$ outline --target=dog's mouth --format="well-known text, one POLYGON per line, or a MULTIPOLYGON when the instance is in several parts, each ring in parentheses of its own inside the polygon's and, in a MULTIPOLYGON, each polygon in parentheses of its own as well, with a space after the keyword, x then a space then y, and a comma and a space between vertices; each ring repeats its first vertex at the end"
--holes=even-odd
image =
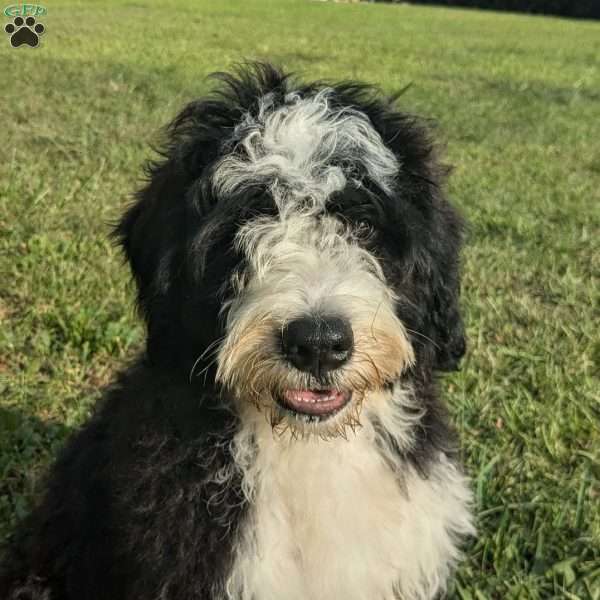
POLYGON ((337 413, 347 405, 352 396, 351 392, 331 389, 321 389, 317 390, 301 389, 286 389, 278 398, 278 403, 288 410, 301 415, 305 415, 322 419, 330 417, 337 413))

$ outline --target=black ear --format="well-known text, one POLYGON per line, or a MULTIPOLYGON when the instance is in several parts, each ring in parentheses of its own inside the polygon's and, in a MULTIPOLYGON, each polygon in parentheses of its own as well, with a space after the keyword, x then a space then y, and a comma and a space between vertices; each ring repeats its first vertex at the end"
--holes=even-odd
POLYGON ((176 334, 182 275, 185 268, 187 239, 194 223, 198 221, 198 213, 187 199, 186 180, 175 161, 169 160, 152 168, 148 184, 137 193, 135 203, 128 209, 115 229, 114 235, 121 245, 137 286, 137 296, 138 306, 146 322, 148 337, 148 350, 151 357, 160 349, 162 353, 168 353, 171 346, 176 346, 176 334))
POLYGON ((159 152, 162 158, 147 165, 147 183, 136 195, 136 201, 125 214, 115 229, 115 236, 122 246, 138 286, 140 306, 145 311, 154 297, 161 295, 170 284, 174 273, 172 267, 177 252, 182 253, 189 233, 196 231, 200 214, 209 210, 210 199, 205 198, 210 195, 203 184, 207 170, 214 160, 223 134, 226 109, 220 110, 220 104, 210 100, 201 100, 188 104, 164 131, 164 141, 159 152))
POLYGON ((146 322, 148 353, 152 359, 180 361, 182 354, 188 352, 191 345, 189 328, 182 321, 182 307, 185 300, 186 279, 195 268, 190 263, 195 256, 189 251, 194 238, 201 228, 207 210, 207 191, 203 187, 206 169, 213 161, 221 135, 212 124, 209 115, 210 102, 199 101, 188 105, 165 131, 165 141, 160 152, 163 159, 147 164, 147 184, 136 194, 134 203, 126 212, 114 230, 114 236, 122 248, 137 286, 138 307, 146 322))
POLYGON ((405 323, 415 351, 417 366, 427 370, 453 371, 457 369, 466 349, 465 334, 460 305, 460 264, 459 257, 463 236, 463 221, 443 196, 440 188, 433 186, 428 189, 420 188, 420 201, 428 204, 426 211, 419 214, 414 210, 404 213, 403 217, 410 226, 404 228, 400 237, 410 237, 410 242, 403 241, 402 246, 408 246, 404 258, 398 262, 395 272, 391 274, 392 280, 398 281, 399 301, 399 317, 405 323))
POLYGON ((169 281, 169 261, 165 257, 172 253, 176 245, 172 229, 173 216, 182 209, 184 191, 176 186, 178 179, 171 164, 166 164, 153 170, 148 184, 136 194, 136 201, 125 213, 113 233, 121 245, 138 287, 138 298, 143 309, 153 296, 161 294, 169 281))
POLYGON ((415 346, 421 350, 423 362, 435 369, 447 371, 456 370, 466 350, 465 333, 460 310, 460 269, 459 256, 463 241, 464 226, 462 218, 445 197, 446 182, 450 169, 440 159, 437 147, 430 132, 430 125, 413 116, 392 110, 387 106, 371 105, 369 113, 384 141, 397 157, 400 167, 394 204, 395 213, 392 222, 395 226, 396 245, 403 248, 405 271, 409 273, 407 282, 411 301, 415 307, 410 313, 410 327, 416 331, 415 346))
POLYGON ((458 369, 460 361, 466 351, 466 343, 464 327, 459 304, 459 294, 458 265, 453 265, 448 272, 437 275, 434 282, 431 312, 431 335, 435 345, 435 369, 446 371, 453 371, 458 369))
POLYGON ((427 218, 420 217, 413 210, 409 215, 410 227, 405 227, 400 237, 410 237, 409 243, 404 240, 400 243, 408 248, 404 258, 398 261, 397 265, 390 275, 391 279, 398 282, 399 302, 399 316, 406 326, 416 354, 417 366, 426 370, 452 371, 457 369, 466 349, 465 334, 460 305, 460 273, 459 254, 462 243, 462 222, 457 214, 440 195, 439 191, 427 218))

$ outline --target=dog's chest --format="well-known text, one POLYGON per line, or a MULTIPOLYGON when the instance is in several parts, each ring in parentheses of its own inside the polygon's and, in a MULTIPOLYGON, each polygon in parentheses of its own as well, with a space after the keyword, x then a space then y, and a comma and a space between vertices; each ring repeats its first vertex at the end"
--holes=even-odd
POLYGON ((322 600, 396 599, 399 590, 425 590, 423 568, 438 572, 441 548, 430 547, 442 533, 445 524, 433 518, 429 524, 422 513, 435 506, 435 490, 410 472, 401 484, 381 458, 374 444, 366 438, 358 436, 349 440, 283 442, 275 439, 263 440, 251 472, 245 476, 254 479, 254 502, 251 516, 237 550, 234 567, 229 580, 229 596, 248 600, 322 600))

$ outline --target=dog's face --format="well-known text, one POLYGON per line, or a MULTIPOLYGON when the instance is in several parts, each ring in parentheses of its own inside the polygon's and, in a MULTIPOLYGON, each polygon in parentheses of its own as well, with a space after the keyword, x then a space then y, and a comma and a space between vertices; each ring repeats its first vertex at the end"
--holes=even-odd
POLYGON ((213 379, 230 391, 234 402, 259 408, 278 430, 332 436, 357 423, 361 408, 402 379, 430 377, 434 369, 454 368, 465 349, 458 307, 457 255, 460 242, 460 221, 440 193, 441 174, 422 126, 373 98, 370 90, 357 86, 309 86, 293 89, 283 75, 265 66, 226 80, 227 88, 219 97, 190 105, 172 125, 165 161, 151 168, 151 180, 118 228, 139 286, 139 299, 148 323, 150 356, 213 379))

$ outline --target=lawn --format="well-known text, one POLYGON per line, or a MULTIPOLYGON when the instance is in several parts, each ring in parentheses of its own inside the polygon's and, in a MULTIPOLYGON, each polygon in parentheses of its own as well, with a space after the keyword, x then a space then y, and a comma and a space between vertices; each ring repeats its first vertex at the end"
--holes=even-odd
POLYGON ((466 599, 600 598, 600 411, 598 369, 600 346, 598 329, 600 246, 600 23, 399 5, 347 4, 289 0, 252 1, 86 2, 49 2, 42 47, 13 49, 3 38, 0 53, 4 73, 0 105, 2 117, 0 159, 0 540, 29 508, 47 464, 70 432, 82 423, 110 376, 141 346, 142 330, 134 312, 128 273, 106 235, 141 179, 141 168, 160 129, 184 103, 209 89, 204 76, 244 58, 269 58, 311 78, 357 78, 378 83, 389 93, 410 86, 399 102, 403 108, 434 118, 454 171, 449 191, 471 225, 464 257, 464 305, 471 348, 460 372, 442 382, 461 436, 464 457, 476 496, 479 537, 468 546, 451 597, 466 599))

